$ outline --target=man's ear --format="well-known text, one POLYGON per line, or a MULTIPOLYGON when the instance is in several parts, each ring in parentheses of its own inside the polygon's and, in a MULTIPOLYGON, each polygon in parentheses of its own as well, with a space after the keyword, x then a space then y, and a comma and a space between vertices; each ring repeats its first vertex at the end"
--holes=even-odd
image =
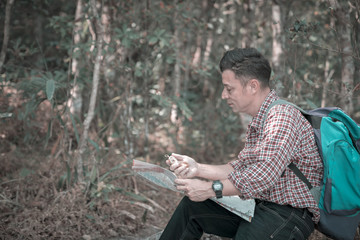
POLYGON ((249 90, 252 92, 250 93, 255 93, 259 91, 260 87, 260 82, 256 79, 251 79, 252 80, 249 80, 248 84, 249 90))

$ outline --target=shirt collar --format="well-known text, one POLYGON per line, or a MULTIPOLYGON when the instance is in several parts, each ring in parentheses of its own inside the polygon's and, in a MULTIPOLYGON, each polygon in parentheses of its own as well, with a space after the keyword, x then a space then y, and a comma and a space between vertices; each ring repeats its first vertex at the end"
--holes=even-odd
POLYGON ((255 117, 253 118, 251 124, 250 122, 250 127, 256 128, 257 129, 261 128, 261 124, 268 108, 269 108, 270 104, 279 98, 275 91, 276 90, 271 90, 267 97, 265 99, 261 106, 259 111, 255 117))

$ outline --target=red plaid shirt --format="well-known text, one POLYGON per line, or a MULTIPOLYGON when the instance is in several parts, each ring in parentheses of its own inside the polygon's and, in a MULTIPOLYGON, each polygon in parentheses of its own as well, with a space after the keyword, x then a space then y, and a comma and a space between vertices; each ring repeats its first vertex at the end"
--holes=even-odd
POLYGON ((235 169, 228 177, 229 179, 241 193, 240 197, 246 199, 253 198, 272 202, 283 205, 290 205, 297 208, 307 208, 313 215, 313 221, 318 223, 320 216, 319 209, 308 188, 305 183, 296 176, 287 166, 292 162, 298 167, 311 183, 314 186, 319 186, 321 182, 323 174, 323 168, 322 161, 319 155, 311 126, 298 110, 289 105, 276 105, 269 111, 263 130, 261 127, 264 120, 265 114, 270 104, 278 98, 278 97, 273 89, 263 103, 258 113, 252 120, 248 127, 246 141, 244 149, 238 154, 238 159, 229 164, 235 169))

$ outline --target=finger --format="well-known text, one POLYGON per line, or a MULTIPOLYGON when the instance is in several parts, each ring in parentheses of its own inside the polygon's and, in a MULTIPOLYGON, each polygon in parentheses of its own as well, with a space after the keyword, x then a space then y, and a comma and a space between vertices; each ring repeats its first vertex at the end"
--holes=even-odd
POLYGON ((184 185, 178 185, 176 186, 177 190, 182 191, 186 193, 188 192, 188 190, 186 186, 184 185))
POLYGON ((168 166, 172 165, 171 164, 171 161, 170 163, 169 159, 168 159, 165 161, 168 166))
POLYGON ((185 155, 175 154, 177 153, 173 153, 170 155, 176 158, 181 161, 185 158, 185 155))
POLYGON ((178 173, 176 174, 183 176, 183 177, 188 175, 186 174, 189 172, 189 168, 185 167, 180 168, 182 169, 178 168, 178 173))
POLYGON ((190 171, 190 169, 189 168, 185 168, 180 174, 183 176, 188 176, 188 175, 190 171))
POLYGON ((170 156, 168 160, 172 163, 170 164, 174 164, 174 163, 178 162, 177 158, 173 157, 175 156, 170 156))
POLYGON ((176 185, 185 185, 186 184, 186 180, 185 179, 181 179, 177 178, 178 179, 174 179, 176 180, 174 181, 176 185))
POLYGON ((178 162, 174 162, 176 163, 170 163, 170 170, 173 171, 174 171, 182 165, 178 162))
POLYGON ((179 166, 174 172, 177 174, 181 174, 187 167, 187 166, 182 164, 182 165, 179 166))

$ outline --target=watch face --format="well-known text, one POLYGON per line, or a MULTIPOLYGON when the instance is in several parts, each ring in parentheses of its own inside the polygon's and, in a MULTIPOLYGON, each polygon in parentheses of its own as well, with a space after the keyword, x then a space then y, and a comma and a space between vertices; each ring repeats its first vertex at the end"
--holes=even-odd
POLYGON ((221 190, 222 188, 221 184, 219 183, 214 183, 214 185, 213 186, 215 191, 221 190))

